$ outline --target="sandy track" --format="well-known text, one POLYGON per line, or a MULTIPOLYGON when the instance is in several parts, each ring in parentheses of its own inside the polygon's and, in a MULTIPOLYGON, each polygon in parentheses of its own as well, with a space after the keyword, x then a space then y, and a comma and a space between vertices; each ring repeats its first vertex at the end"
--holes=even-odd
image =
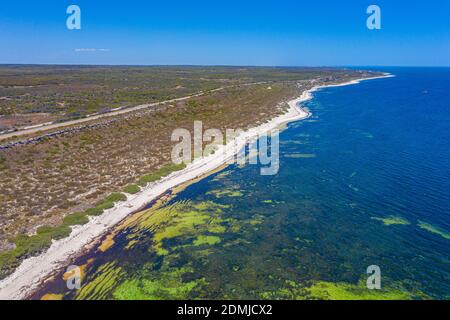
POLYGON ((255 83, 248 83, 235 85, 225 86, 210 90, 206 92, 201 92, 183 97, 172 99, 154 103, 148 104, 144 104, 133 107, 126 108, 118 110, 100 114, 96 114, 79 119, 58 123, 46 123, 38 125, 25 129, 20 130, 13 132, 2 134, 0 136, 0 141, 5 140, 9 138, 22 136, 32 134, 43 131, 47 131, 51 130, 58 129, 69 126, 76 125, 98 119, 120 115, 156 106, 167 103, 172 103, 186 100, 192 98, 202 96, 209 93, 225 90, 225 89, 234 87, 255 85, 267 83, 269 82, 257 82, 255 83))

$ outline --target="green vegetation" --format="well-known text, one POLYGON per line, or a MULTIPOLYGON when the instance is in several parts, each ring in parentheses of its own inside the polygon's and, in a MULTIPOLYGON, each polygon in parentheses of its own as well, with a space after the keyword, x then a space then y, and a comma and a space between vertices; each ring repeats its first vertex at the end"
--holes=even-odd
POLYGON ((220 237, 214 236, 199 235, 195 241, 193 243, 194 246, 207 245, 214 245, 221 242, 221 241, 220 237))
POLYGON ((89 222, 89 220, 88 215, 84 212, 78 212, 66 216, 63 221, 63 225, 69 226, 82 225, 83 225, 89 222))
POLYGON ((396 216, 392 216, 393 215, 384 218, 376 217, 372 217, 373 220, 375 220, 383 222, 383 224, 387 226, 396 225, 409 225, 410 223, 409 221, 402 217, 396 216))
MULTIPOLYGON (((98 216, 102 214, 104 212, 105 208, 95 207, 94 208, 90 208, 85 211, 87 215, 92 216, 98 216)), ((108 209, 107 207, 106 209, 108 209)))
POLYGON ((114 203, 124 201, 126 201, 127 198, 125 194, 121 193, 113 193, 110 195, 102 201, 98 203, 97 204, 94 208, 90 208, 85 211, 86 214, 90 216, 97 216, 103 214, 104 211, 110 209, 114 207, 114 203))
POLYGON ((70 235, 72 229, 68 226, 63 225, 58 227, 43 226, 38 228, 37 231, 37 236, 46 237, 48 237, 55 240, 59 240, 66 237, 70 235))
POLYGON ((94 279, 94 281, 88 283, 81 288, 77 293, 76 299, 80 300, 99 299, 105 298, 109 288, 113 285, 120 279, 123 274, 123 270, 112 262, 113 263, 108 263, 100 267, 98 271, 100 275, 94 279))
POLYGON ((47 249, 52 244, 52 239, 57 240, 68 236, 71 231, 70 227, 64 226, 58 227, 42 227, 38 228, 37 234, 32 236, 22 235, 10 240, 15 244, 15 249, 0 253, 0 277, 4 276, 19 264, 21 258, 24 258, 37 255, 47 249))
POLYGON ((127 186, 123 189, 123 192, 130 194, 135 194, 139 192, 141 190, 139 186, 135 184, 131 184, 127 186))
POLYGON ((161 278, 157 277, 141 280, 135 279, 126 281, 117 288, 114 293, 114 298, 121 300, 151 300, 174 299, 183 299, 193 290, 203 282, 201 279, 187 282, 183 281, 183 276, 191 270, 184 268, 180 268, 164 273, 161 278))
POLYGON ((181 202, 156 210, 150 211, 152 214, 145 215, 145 218, 135 227, 142 232, 151 230, 154 234, 153 239, 154 244, 153 246, 158 255, 164 256, 169 254, 169 250, 172 251, 178 248, 173 246, 165 248, 165 243, 171 239, 179 237, 190 239, 196 236, 196 242, 195 246, 209 242, 216 243, 220 242, 220 238, 212 235, 224 232, 225 228, 222 224, 224 221, 218 217, 222 211, 226 206, 219 205, 212 202, 202 202, 194 205, 189 202, 181 202))
POLYGON ((139 179, 138 184, 139 186, 143 187, 147 185, 148 183, 155 182, 168 175, 173 172, 178 171, 183 169, 187 166, 183 163, 178 165, 174 164, 170 164, 166 165, 152 173, 144 176, 139 179))
POLYGON ((232 189, 225 189, 223 190, 213 190, 208 192, 207 194, 209 195, 213 195, 218 198, 225 197, 233 197, 231 198, 242 197, 243 195, 243 194, 240 190, 232 189))
POLYGON ((112 194, 108 196, 105 200, 100 203, 101 204, 106 203, 110 203, 126 201, 127 199, 126 195, 125 195, 122 193, 112 193, 112 194))

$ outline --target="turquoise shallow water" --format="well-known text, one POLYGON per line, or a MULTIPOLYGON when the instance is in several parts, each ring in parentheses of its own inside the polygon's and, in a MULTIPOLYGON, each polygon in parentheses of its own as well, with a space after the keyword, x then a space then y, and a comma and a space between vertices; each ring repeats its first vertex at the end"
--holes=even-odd
POLYGON ((104 252, 94 250, 74 262, 80 266, 88 262, 81 291, 68 291, 60 278, 46 285, 36 297, 46 293, 64 294, 64 298, 124 299, 207 298, 257 298, 300 299, 366 297, 367 291, 360 284, 367 278, 366 269, 369 265, 378 265, 382 273, 382 285, 387 298, 449 298, 450 288, 450 194, 450 69, 399 68, 383 70, 396 74, 395 78, 367 81, 358 85, 324 89, 314 94, 315 98, 306 104, 313 114, 310 119, 291 124, 280 136, 280 173, 274 176, 260 176, 258 165, 232 166, 188 187, 165 204, 166 211, 155 211, 138 224, 131 224, 116 235, 112 246, 104 252))

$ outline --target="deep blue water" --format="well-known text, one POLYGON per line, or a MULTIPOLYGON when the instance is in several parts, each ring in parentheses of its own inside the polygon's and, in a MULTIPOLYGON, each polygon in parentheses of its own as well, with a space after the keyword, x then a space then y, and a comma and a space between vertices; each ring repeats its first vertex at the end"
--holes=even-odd
MULTIPOLYGON (((377 265, 381 268, 383 288, 398 289, 418 298, 449 298, 450 284, 450 69, 391 68, 381 70, 393 73, 397 77, 362 82, 357 85, 322 89, 314 94, 314 99, 306 103, 313 115, 310 119, 290 124, 280 135, 280 172, 274 176, 261 176, 258 165, 231 166, 189 187, 171 200, 169 204, 183 203, 189 210, 173 210, 175 227, 192 208, 190 204, 201 204, 194 209, 213 218, 183 228, 181 233, 162 241, 162 247, 168 251, 163 257, 155 253, 154 235, 167 227, 151 227, 148 231, 132 225, 116 236, 114 245, 104 253, 94 251, 88 256, 95 259, 88 269, 85 281, 94 298, 134 298, 143 296, 153 298, 312 298, 303 289, 320 282, 356 285, 367 278, 366 270, 369 265, 377 265), (121 271, 108 290, 102 281, 103 265, 121 271), (195 244, 198 234, 221 238, 208 244, 195 244), (179 290, 187 282, 193 289, 179 290), (140 239, 132 247, 129 239, 140 239), (172 285, 174 290, 164 290, 172 285)), ((64 292, 67 299, 78 296, 65 290, 64 282, 50 286, 42 292, 64 292)), ((77 263, 84 264, 88 257, 81 257, 77 263)))
MULTIPOLYGON (((434 223, 450 233, 450 68, 436 69, 400 68, 387 70, 397 77, 368 81, 355 86, 325 89, 315 95, 315 99, 306 104, 312 111, 317 122, 293 125, 291 130, 285 132, 281 139, 295 140, 299 132, 308 134, 308 143, 299 148, 305 153, 314 153, 318 156, 312 161, 304 160, 297 163, 307 171, 310 179, 317 182, 314 187, 318 193, 330 192, 330 196, 335 196, 344 201, 357 200, 359 208, 372 214, 391 215, 400 215, 412 221, 421 220, 434 223), (326 179, 337 182, 328 185, 326 179)), ((448 242, 427 233, 417 231, 413 234, 419 239, 409 239, 408 245, 415 246, 419 240, 435 242, 437 250, 442 243, 443 253, 449 254, 448 242)), ((284 169, 288 171, 292 163, 287 163, 284 169)), ((286 152, 293 147, 285 145, 286 152)))
MULTIPOLYGON (((280 153, 298 152, 317 155, 311 159, 282 159, 280 175, 275 180, 295 189, 298 196, 312 201, 322 210, 323 216, 335 221, 336 241, 354 241, 370 252, 366 257, 372 257, 385 273, 394 278, 417 280, 421 287, 442 297, 450 294, 450 239, 417 226, 421 221, 437 227, 448 236, 450 232, 450 68, 397 68, 384 70, 392 73, 397 77, 363 82, 359 85, 325 89, 315 94, 315 99, 306 104, 313 113, 313 122, 299 122, 282 134, 282 141, 301 141, 301 145, 283 144, 280 153), (409 221, 410 225, 383 226, 384 230, 371 227, 370 217, 391 216, 399 216, 409 221)), ((316 233, 327 232, 328 227, 317 226, 316 233)), ((345 244, 340 250, 348 250, 345 244)), ((359 254, 362 260, 365 254, 359 254)))

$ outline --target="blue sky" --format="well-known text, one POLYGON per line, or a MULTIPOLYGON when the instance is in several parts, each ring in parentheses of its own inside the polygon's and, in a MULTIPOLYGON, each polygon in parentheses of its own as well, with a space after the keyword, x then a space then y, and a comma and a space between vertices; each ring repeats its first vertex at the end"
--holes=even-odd
POLYGON ((81 64, 120 64, 143 65, 166 64, 239 65, 315 66, 357 65, 362 66, 450 66, 450 0, 319 0, 313 1, 295 0, 187 0, 183 1, 153 0, 108 1, 104 0, 43 0, 39 1, 5 0, 0 5, 0 63, 81 64), (366 9, 371 4, 378 4, 382 11, 382 30, 369 30, 366 26, 366 9), (66 27, 66 9, 71 3, 81 7, 82 29, 69 31, 66 27))

